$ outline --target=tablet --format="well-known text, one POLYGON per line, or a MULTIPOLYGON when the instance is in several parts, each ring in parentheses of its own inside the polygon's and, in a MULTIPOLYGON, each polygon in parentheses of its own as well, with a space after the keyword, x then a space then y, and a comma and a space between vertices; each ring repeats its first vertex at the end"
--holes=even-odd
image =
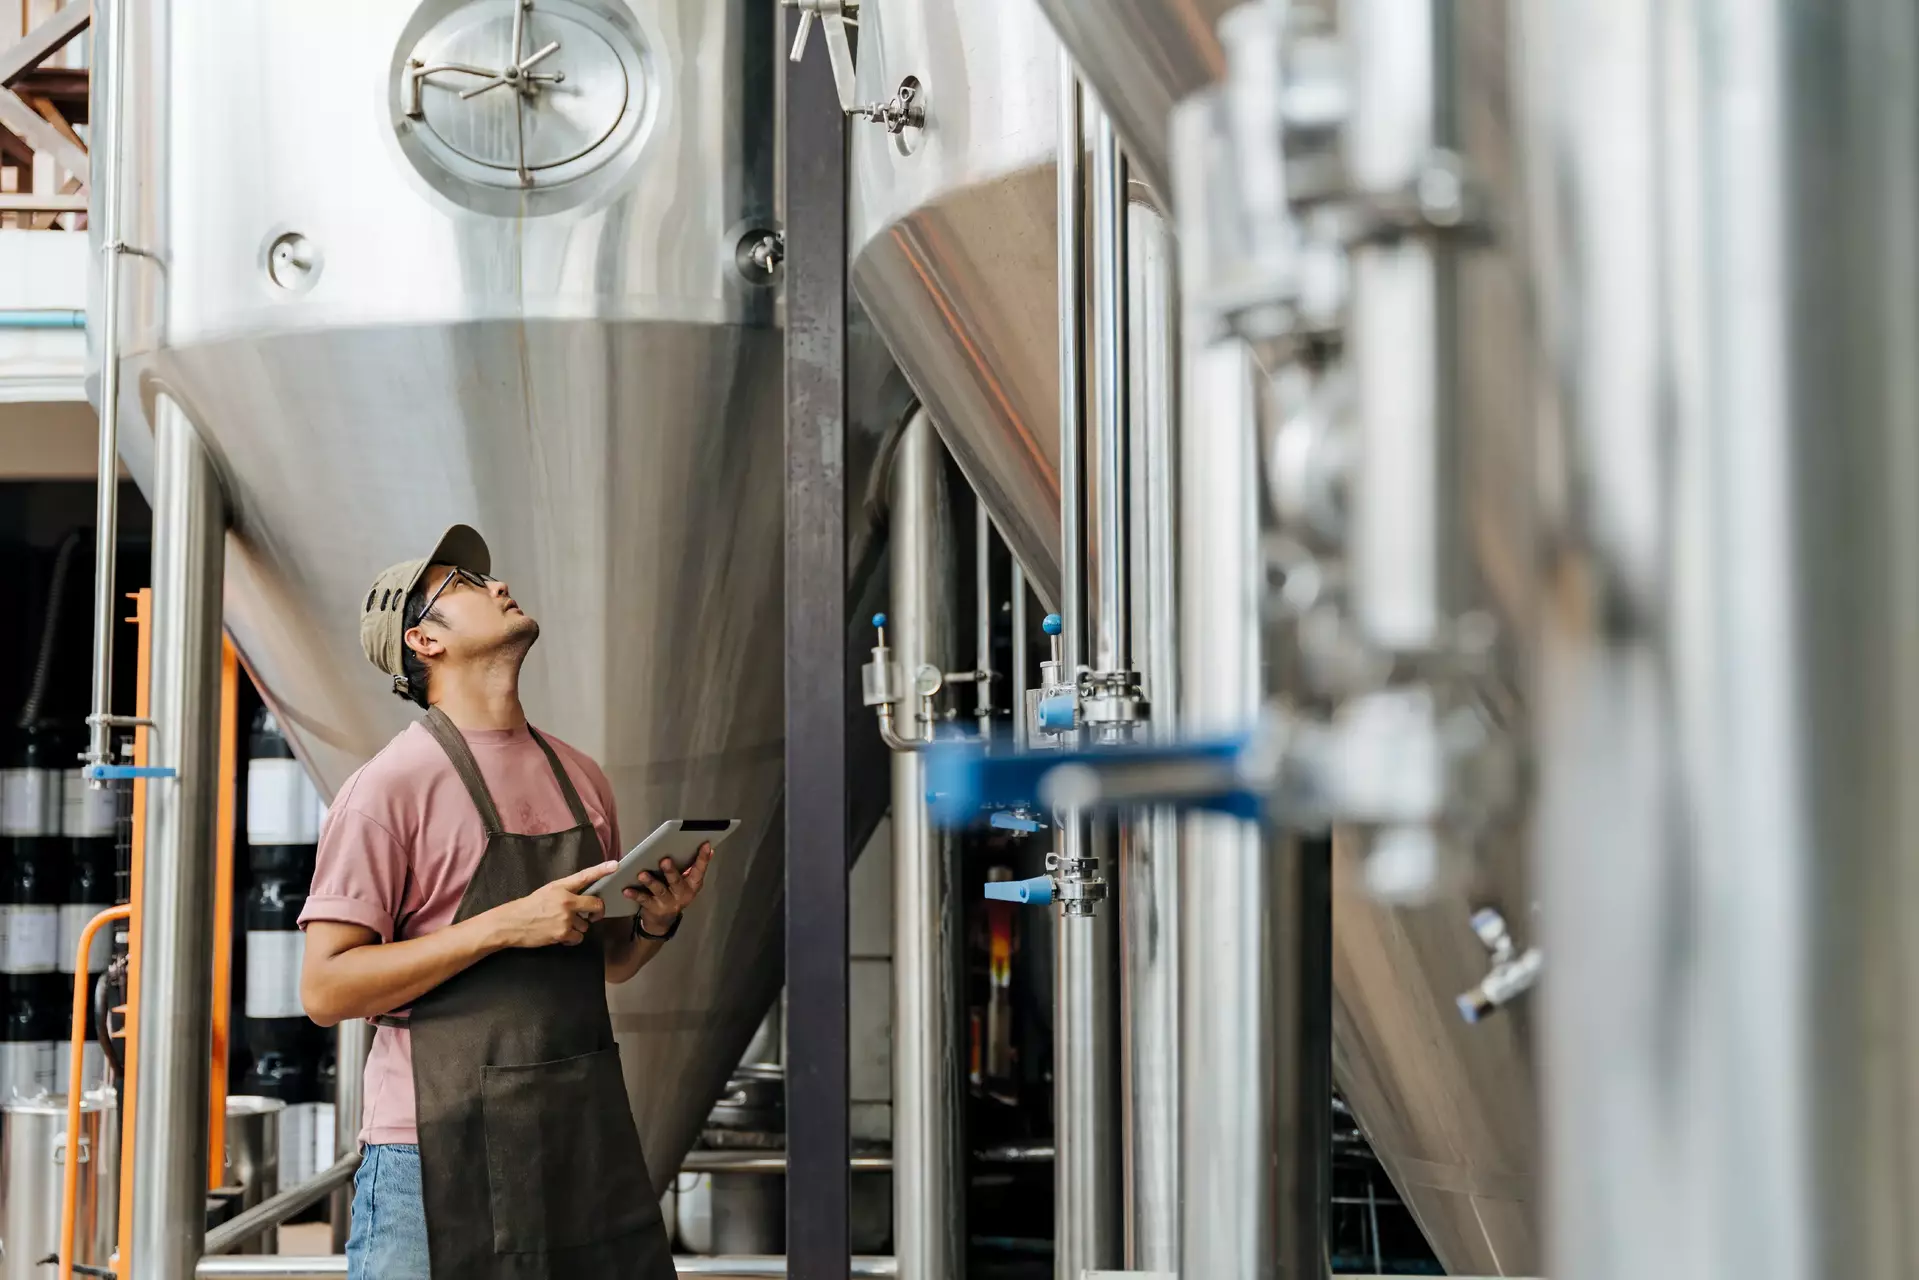
POLYGON ((682 872, 690 868, 702 844, 709 843, 716 848, 740 825, 740 820, 710 819, 683 819, 664 822, 622 857, 616 869, 586 889, 585 894, 601 897, 606 902, 605 916, 609 918, 629 917, 637 913, 639 906, 622 892, 626 887, 637 884, 640 872, 651 871, 658 877, 661 860, 670 858, 674 866, 682 872))

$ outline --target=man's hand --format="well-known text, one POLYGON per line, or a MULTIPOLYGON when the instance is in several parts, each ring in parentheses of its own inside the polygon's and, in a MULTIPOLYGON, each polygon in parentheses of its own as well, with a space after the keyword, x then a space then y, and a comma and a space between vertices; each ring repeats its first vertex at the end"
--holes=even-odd
POLYGON ((600 898, 583 894, 584 889, 616 868, 618 863, 609 861, 548 883, 530 894, 487 911, 498 943, 504 948, 536 948, 554 945, 576 946, 585 939, 588 927, 603 916, 605 905, 600 898))
POLYGON ((693 862, 683 874, 667 859, 662 860, 659 873, 643 872, 637 877, 639 885, 624 889, 624 895, 638 904, 641 927, 649 934, 660 936, 670 930, 678 917, 695 899, 701 890, 713 853, 711 843, 702 843, 693 862))

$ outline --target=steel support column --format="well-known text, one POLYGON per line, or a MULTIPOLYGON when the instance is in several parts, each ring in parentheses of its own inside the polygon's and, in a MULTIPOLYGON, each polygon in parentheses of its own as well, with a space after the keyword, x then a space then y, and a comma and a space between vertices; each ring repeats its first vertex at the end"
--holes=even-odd
MULTIPOLYGON (((785 610, 787 1097, 788 1152, 787 1211, 788 1273, 797 1280, 844 1280, 849 1268, 848 989, 848 892, 849 832, 846 742, 846 569, 845 384, 847 174, 845 124, 824 42, 815 40, 802 60, 786 68, 782 101, 785 253, 785 610)), ((800 9, 788 9, 788 46, 799 28, 800 9)))
POLYGON ((129 1248, 132 1280, 188 1280, 199 1260, 204 1232, 208 1129, 207 1049, 211 1033, 214 829, 216 812, 224 529, 224 505, 212 462, 182 410, 162 395, 154 412, 152 715, 150 766, 177 771, 149 785, 140 968, 141 995, 139 1096, 131 1174, 135 1197, 129 1248))
MULTIPOLYGON (((961 1107, 966 1091, 961 1067, 960 908, 955 841, 928 821, 924 758, 917 752, 894 752, 892 763, 894 889, 893 1178, 895 1251, 902 1280, 960 1280, 964 1273, 965 1160, 961 1107)), ((952 667, 956 642, 952 596, 956 580, 945 454, 931 421, 920 410, 909 423, 894 455, 889 525, 891 582, 889 629, 897 660, 907 672, 927 662, 946 670, 952 667)))

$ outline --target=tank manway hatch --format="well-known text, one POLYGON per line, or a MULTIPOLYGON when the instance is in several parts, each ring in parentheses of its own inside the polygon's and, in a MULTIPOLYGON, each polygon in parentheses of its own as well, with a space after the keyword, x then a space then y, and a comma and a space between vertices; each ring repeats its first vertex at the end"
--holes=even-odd
POLYGON ((511 216, 552 212, 587 200, 618 179, 638 150, 647 113, 647 47, 624 6, 585 0, 435 0, 423 6, 406 28, 394 63, 391 96, 399 144, 422 176, 441 193, 475 211, 511 216))

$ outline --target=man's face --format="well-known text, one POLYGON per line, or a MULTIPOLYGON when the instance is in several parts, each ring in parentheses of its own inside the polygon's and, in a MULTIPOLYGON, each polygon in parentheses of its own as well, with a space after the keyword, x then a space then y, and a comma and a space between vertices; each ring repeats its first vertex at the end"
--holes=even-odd
POLYGON ((445 621, 428 621, 408 632, 408 642, 425 655, 454 663, 494 657, 517 649, 522 655, 539 636, 539 624, 518 607, 505 581, 483 578, 447 565, 430 565, 421 584, 432 605, 429 613, 445 621))

